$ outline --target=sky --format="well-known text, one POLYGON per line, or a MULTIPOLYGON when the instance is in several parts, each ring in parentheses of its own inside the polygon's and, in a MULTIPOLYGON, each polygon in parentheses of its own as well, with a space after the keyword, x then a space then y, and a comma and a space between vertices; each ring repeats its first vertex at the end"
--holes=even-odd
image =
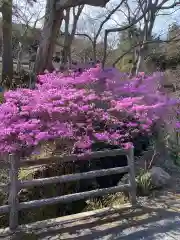
MULTIPOLYGON (((166 14, 168 15, 158 16, 156 19, 153 31, 155 34, 160 35, 161 35, 163 39, 167 34, 169 25, 170 25, 174 22, 180 23, 180 7, 176 7, 176 8, 169 10, 165 10, 162 12, 160 13, 166 14)), ((112 21, 113 20, 109 21, 108 25, 116 26, 117 24, 117 22, 121 25, 126 18, 125 18, 123 14, 118 12, 119 13, 114 14, 112 18, 116 20, 116 22, 112 21)), ((101 12, 102 10, 99 8, 95 8, 87 6, 85 12, 92 15, 97 11, 97 12, 101 12), (93 9, 95 10, 92 10, 93 9)), ((112 0, 107 4, 107 8, 109 9, 113 6, 117 4, 120 1, 116 0, 112 0)), ((174 3, 175 0, 169 0, 166 5, 168 5, 168 6, 174 3)), ((132 9, 136 7, 135 6, 133 3, 133 0, 132 1, 132 5, 131 3, 132 9)), ((160 0, 161 3, 162 0, 160 0)))
MULTIPOLYGON (((112 0, 107 4, 107 9, 100 8, 96 7, 86 6, 85 7, 79 21, 78 26, 78 31, 81 32, 85 31, 87 33, 93 34, 92 33, 98 25, 94 24, 94 20, 89 21, 89 17, 93 18, 91 19, 97 18, 97 16, 102 15, 103 17, 103 13, 107 13, 107 10, 108 9, 112 9, 112 7, 116 6, 119 1, 120 0, 112 0)), ((178 11, 174 11, 178 9, 177 8, 166 11, 162 12, 164 13, 168 13, 172 12, 174 13, 169 15, 159 16, 157 17, 153 31, 155 34, 159 35, 163 38, 165 38, 168 30, 168 26, 174 22, 179 22, 180 24, 180 10, 178 11)), ((40 0, 32 7, 28 7, 28 8, 24 6, 24 10, 23 9, 23 1, 21 0, 14 0, 14 2, 15 2, 22 5, 22 14, 25 9, 26 9, 27 13, 27 15, 31 16, 33 12, 34 16, 31 21, 32 23, 35 18, 41 18, 44 14, 45 4, 46 0, 40 0)), ((107 23, 106 24, 104 28, 117 27, 117 23, 119 26, 125 21, 125 17, 122 12, 118 12, 113 15, 113 16, 111 20, 107 23)), ((133 9, 137 1, 133 0, 132 1, 131 5, 132 9, 133 9)), ((42 20, 38 23, 38 27, 42 27, 43 22, 42 20)), ((171 5, 174 1, 175 0, 169 0, 167 5, 171 5)), ((30 19, 30 17, 27 17, 27 19, 30 19)), ((100 21, 102 19, 99 19, 99 23, 100 21)), ((158 0, 161 1, 163 0, 158 0)))
MULTIPOLYGON (((164 16, 158 16, 156 22, 154 29, 154 32, 161 34, 164 33, 166 35, 168 30, 168 26, 174 22, 175 22, 180 24, 180 10, 179 8, 175 8, 168 12, 171 12, 172 14, 164 16)), ((171 2, 173 1, 168 1, 171 2)))

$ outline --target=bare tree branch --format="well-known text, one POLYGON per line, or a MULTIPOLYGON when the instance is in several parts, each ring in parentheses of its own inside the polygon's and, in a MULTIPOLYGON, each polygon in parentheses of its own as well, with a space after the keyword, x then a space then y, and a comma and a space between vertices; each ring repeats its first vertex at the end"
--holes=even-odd
POLYGON ((146 36, 145 37, 144 42, 146 42, 151 34, 155 19, 157 15, 157 12, 161 10, 174 8, 175 7, 179 4, 180 4, 180 1, 176 2, 169 6, 165 6, 163 5, 169 1, 167 0, 162 0, 159 4, 159 0, 155 0, 154 2, 151 0, 147 1, 143 1, 139 0, 139 6, 142 12, 142 14, 138 17, 134 17, 131 22, 131 23, 125 26, 117 28, 110 29, 106 29, 105 31, 104 40, 104 51, 102 64, 104 68, 107 56, 106 54, 107 48, 107 38, 109 33, 118 32, 120 32, 128 29, 139 22, 144 18, 144 32, 146 36), (148 26, 148 31, 147 29, 148 26), (146 26, 147 24, 147 28, 146 26))
MULTIPOLYGON (((158 7, 160 10, 167 10, 167 9, 170 9, 175 7, 179 5, 180 5, 180 1, 176 2, 173 3, 174 3, 168 6, 162 6, 162 4, 159 5, 158 7)), ((165 2, 167 2, 166 0, 165 2)), ((163 1, 164 2, 164 1, 163 1)), ((164 4, 164 3, 163 3, 164 4)))
POLYGON ((126 0, 121 0, 121 2, 112 10, 110 12, 107 16, 101 23, 97 32, 95 36, 95 40, 97 40, 97 38, 98 38, 101 31, 104 25, 111 17, 121 6, 124 2, 126 0))
POLYGON ((105 7, 105 5, 110 1, 108 0, 75 0, 77 1, 73 0, 63 0, 65 1, 59 0, 56 4, 56 8, 57 10, 64 9, 71 7, 74 7, 80 5, 85 5, 85 4, 93 6, 105 7))
MULTIPOLYGON (((83 33, 75 33, 76 36, 82 36, 88 38, 91 42, 92 43, 93 43, 93 39, 87 34, 83 33)), ((61 32, 62 37, 65 33, 63 32, 61 32)))
MULTIPOLYGON (((179 37, 178 36, 180 36, 180 34, 176 35, 176 36, 171 38, 172 39, 166 40, 162 40, 156 39, 148 41, 147 40, 144 44, 146 45, 156 43, 166 43, 175 42, 179 42, 180 40, 175 38, 179 37)), ((116 64, 124 57, 128 54, 135 48, 141 45, 140 44, 139 42, 138 44, 134 45, 124 53, 115 60, 113 64, 113 66, 114 68, 116 64)))
POLYGON ((75 8, 73 8, 73 14, 74 18, 72 30, 71 35, 74 36, 76 31, 77 25, 77 23, 82 12, 84 7, 84 5, 80 5, 82 6, 78 6, 78 10, 76 14, 75 12, 75 8))
POLYGON ((96 61, 97 55, 96 57, 97 53, 96 55, 97 49, 96 50, 97 46, 98 37, 99 37, 101 32, 103 28, 103 27, 111 17, 122 5, 126 0, 121 0, 119 4, 113 8, 114 9, 109 10, 106 16, 103 21, 100 22, 99 26, 97 26, 97 30, 95 31, 93 35, 95 36, 91 37, 88 34, 84 33, 80 33, 82 34, 77 33, 76 35, 83 36, 87 37, 90 41, 92 45, 93 53, 93 60, 96 61))

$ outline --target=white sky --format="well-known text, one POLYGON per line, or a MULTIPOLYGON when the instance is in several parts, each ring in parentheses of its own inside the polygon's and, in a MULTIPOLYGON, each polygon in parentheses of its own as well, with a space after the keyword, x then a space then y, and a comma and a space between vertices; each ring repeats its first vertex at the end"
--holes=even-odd
MULTIPOLYGON (((98 18, 99 15, 103 16, 103 13, 108 13, 106 9, 99 8, 97 7, 85 6, 85 7, 78 23, 78 31, 82 32, 84 31, 87 33, 93 34, 91 33, 96 30, 99 23, 103 18, 103 17, 98 20, 95 23, 94 18, 98 18)), ((157 34, 165 37, 168 30, 168 26, 174 22, 176 22, 175 21, 180 23, 180 10, 178 11, 174 11, 178 9, 176 8, 177 9, 168 10, 169 13, 174 12, 173 14, 164 16, 158 16, 155 23, 155 28, 154 26, 153 32, 157 34)), ((35 19, 42 17, 44 14, 45 4, 45 0, 38 0, 36 4, 35 3, 33 7, 28 7, 23 3, 27 0, 15 0, 13 1, 21 5, 21 14, 23 15, 25 10, 26 12, 27 17, 26 21, 31 20, 32 23, 35 19), (32 19, 32 14, 34 14, 33 18, 32 19)), ((116 12, 113 16, 114 20, 110 20, 105 24, 104 28, 115 27, 119 26, 125 21, 125 17, 122 12, 116 12)), ((117 0, 111 0, 107 5, 107 9, 110 9, 119 3, 119 1, 117 0)), ((38 24, 38 27, 41 27, 43 23, 42 18, 41 20, 38 24)), ((175 0, 169 0, 167 5, 171 5, 174 1, 175 0)), ((132 0, 132 8, 133 8, 136 1, 132 0)), ((166 12, 167 14, 167 9, 166 12)))
MULTIPOLYGON (((168 30, 168 26, 174 22, 176 22, 180 23, 180 7, 176 7, 176 8, 169 10, 165 10, 161 13, 165 14, 165 13, 169 15, 162 15, 157 17, 156 20, 154 27, 153 32, 159 35, 164 36, 167 34, 168 30), (170 14, 171 13, 173 14, 170 14)), ((117 22, 120 26, 126 19, 123 13, 119 12, 113 15, 113 19, 116 21, 110 20, 107 24, 108 26, 112 26, 116 27, 117 26, 117 22)), ((95 12, 102 12, 102 9, 93 7, 86 6, 86 10, 84 11, 88 14, 86 15, 90 15, 93 17, 94 14, 95 16, 95 12)), ((107 8, 109 9, 117 4, 118 0, 111 0, 110 3, 107 4, 107 8)), ((167 4, 168 6, 172 4, 175 1, 173 0, 169 0, 167 4)), ((132 7, 133 9, 134 5, 132 2, 132 7)), ((133 3, 133 0, 132 1, 133 3)))

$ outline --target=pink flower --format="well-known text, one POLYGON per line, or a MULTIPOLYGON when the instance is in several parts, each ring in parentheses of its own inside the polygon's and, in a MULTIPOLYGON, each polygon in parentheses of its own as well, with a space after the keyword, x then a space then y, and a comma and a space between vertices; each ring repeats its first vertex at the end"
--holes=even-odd
POLYGON ((176 124, 176 128, 179 129, 180 129, 180 122, 177 122, 176 124))
POLYGON ((93 140, 92 142, 88 136, 84 136, 86 137, 82 137, 82 139, 78 141, 75 145, 77 145, 75 146, 82 149, 86 149, 90 148, 93 142, 93 140))
MULTIPOLYGON (((134 78, 129 79, 127 74, 120 73, 117 69, 112 68, 103 70, 99 67, 80 66, 85 70, 81 73, 75 74, 71 71, 67 77, 60 73, 47 73, 38 77, 39 82, 34 90, 28 89, 18 89, 14 91, 8 91, 4 93, 5 101, 0 107, 0 151, 4 153, 13 151, 30 150, 36 147, 44 141, 62 139, 68 139, 73 140, 78 147, 86 151, 90 151, 92 142, 104 141, 112 144, 116 144, 120 147, 124 146, 124 141, 128 142, 124 147, 128 147, 130 142, 141 133, 152 134, 154 124, 162 119, 168 123, 168 116, 174 111, 178 110, 179 101, 171 98, 160 92, 159 87, 163 80, 163 76, 160 72, 147 77, 144 73, 134 78)), ((180 129, 178 121, 175 128, 180 129)), ((172 114, 178 115, 178 112, 172 114)))
POLYGON ((117 133, 113 133, 111 136, 111 137, 113 140, 117 140, 121 138, 122 136, 121 135, 117 133))
POLYGON ((149 125, 145 124, 141 124, 141 128, 144 130, 145 130, 149 129, 149 125))
POLYGON ((145 76, 145 72, 139 72, 138 74, 141 76, 145 76))
POLYGON ((129 127, 137 127, 139 125, 136 123, 131 122, 126 125, 129 127))
POLYGON ((36 136, 36 140, 41 141, 46 140, 50 137, 49 136, 48 132, 39 132, 36 136))
POLYGON ((124 149, 128 149, 133 148, 133 144, 130 142, 129 142, 122 144, 122 145, 124 149))
POLYGON ((94 136, 98 139, 96 140, 103 141, 108 141, 109 139, 109 133, 105 132, 101 133, 95 133, 94 136))

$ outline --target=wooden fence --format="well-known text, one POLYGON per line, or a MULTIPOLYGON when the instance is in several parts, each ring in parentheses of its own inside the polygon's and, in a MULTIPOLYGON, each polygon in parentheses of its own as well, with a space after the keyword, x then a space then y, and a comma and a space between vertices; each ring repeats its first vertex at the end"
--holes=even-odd
POLYGON ((18 216, 19 210, 30 208, 40 207, 46 205, 61 203, 66 203, 74 201, 91 197, 95 197, 127 190, 130 192, 130 197, 132 205, 136 205, 136 187, 134 167, 134 150, 133 148, 126 150, 119 149, 113 150, 100 151, 96 152, 77 155, 61 156, 55 156, 50 159, 46 158, 37 160, 26 160, 20 159, 14 155, 9 155, 9 158, 7 162, 0 161, 0 167, 2 164, 10 167, 10 184, 0 184, 0 188, 9 193, 9 198, 8 205, 0 206, 0 214, 5 213, 9 213, 9 226, 10 230, 16 230, 18 226, 18 216), (34 186, 40 186, 48 184, 61 183, 80 180, 85 179, 90 179, 94 177, 106 176, 112 174, 123 173, 128 171, 129 175, 129 184, 107 188, 93 190, 85 192, 76 193, 72 194, 44 199, 25 202, 20 203, 18 199, 18 193, 22 188, 26 188, 34 186), (91 160, 104 157, 118 156, 119 155, 127 155, 128 165, 123 167, 119 167, 107 169, 103 169, 95 171, 86 172, 53 177, 29 180, 23 181, 18 179, 18 173, 20 167, 29 166, 33 166, 45 164, 53 163, 71 162, 83 160, 91 160))

